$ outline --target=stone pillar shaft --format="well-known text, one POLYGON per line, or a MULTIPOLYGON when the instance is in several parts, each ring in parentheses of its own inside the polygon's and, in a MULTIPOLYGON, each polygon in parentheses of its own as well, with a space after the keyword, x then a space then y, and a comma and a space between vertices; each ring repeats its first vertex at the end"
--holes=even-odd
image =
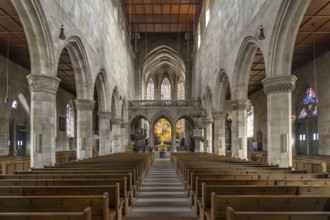
POLYGON ((56 95, 60 79, 53 77, 42 75, 28 75, 27 77, 31 94, 31 124, 30 128, 31 134, 30 138, 31 144, 30 153, 31 163, 31 167, 41 168, 45 165, 53 165, 55 162, 55 153, 56 145, 55 147, 56 127, 57 122, 56 115, 56 95))
POLYGON ((204 142, 204 152, 212 153, 212 126, 213 120, 208 118, 204 120, 203 121, 203 126, 205 127, 204 142))
POLYGON ((264 91, 267 96, 267 130, 268 152, 268 164, 277 164, 281 167, 285 167, 292 166, 292 108, 291 110, 292 102, 292 91, 294 90, 295 84, 297 78, 292 75, 281 75, 283 76, 268 77, 262 81, 264 87, 264 91))
POLYGON ((112 143, 112 152, 114 153, 121 152, 123 151, 122 147, 121 136, 121 129, 122 119, 116 118, 118 119, 112 119, 112 137, 113 142, 112 143))
POLYGON ((231 104, 232 104, 232 156, 236 158, 245 159, 247 159, 247 110, 250 105, 250 101, 248 100, 233 100, 231 104))
POLYGON ((77 112, 77 159, 82 159, 92 157, 93 135, 93 113, 95 102, 96 101, 90 100, 78 99, 74 101, 76 106, 77 112))
POLYGON ((213 116, 214 130, 214 135, 213 139, 214 145, 214 153, 220 155, 224 155, 226 154, 225 143, 225 127, 226 113, 224 112, 214 112, 212 116, 213 116))
POLYGON ((151 146, 154 150, 155 149, 154 146, 155 148, 154 143, 154 128, 151 124, 150 122, 149 124, 149 142, 150 148, 151 146))
POLYGON ((110 154, 111 140, 110 122, 111 116, 111 112, 98 112, 99 124, 99 156, 110 154))
POLYGON ((171 152, 176 152, 176 123, 173 122, 171 125, 171 152))
POLYGON ((129 127, 128 123, 122 123, 121 126, 121 133, 122 145, 122 149, 125 153, 126 152, 128 151, 129 143, 129 137, 130 139, 129 131, 129 127))

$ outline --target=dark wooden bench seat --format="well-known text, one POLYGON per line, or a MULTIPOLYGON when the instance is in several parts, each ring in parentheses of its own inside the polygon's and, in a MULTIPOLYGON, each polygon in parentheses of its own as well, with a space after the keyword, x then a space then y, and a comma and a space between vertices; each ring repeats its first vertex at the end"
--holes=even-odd
POLYGON ((234 210, 242 212, 248 212, 252 211, 259 212, 298 212, 302 210, 309 212, 330 212, 330 196, 320 196, 322 195, 314 196, 274 195, 216 195, 216 193, 212 193, 211 198, 211 210, 205 210, 205 216, 207 220, 226 219, 226 213, 227 207, 232 207, 234 210))
MULTIPOLYGON (((99 185, 91 186, 0 186, 0 195, 3 196, 44 196, 48 195, 53 196, 58 195, 56 196, 73 195, 94 195, 103 194, 105 191, 108 195, 108 200, 109 208, 114 209, 118 213, 122 213, 124 209, 124 199, 120 198, 120 187, 118 183, 114 185, 107 185, 103 186, 99 185)), ((117 217, 121 217, 121 214, 117 217)))
POLYGON ((85 209, 87 207, 91 207, 92 211, 92 220, 109 220, 116 219, 117 214, 117 219, 121 219, 120 213, 116 213, 114 209, 109 208, 108 200, 108 193, 104 193, 100 195, 67 196, 0 196, 0 213, 17 212, 78 212, 85 209))
POLYGON ((241 211, 236 211, 231 207, 227 207, 226 218, 226 220, 329 220, 330 216, 330 212, 309 212, 301 210, 302 211, 296 212, 270 212, 262 211, 264 212, 254 211, 245 212, 241 211))
POLYGON ((121 178, 125 177, 127 181, 126 182, 127 194, 126 196, 130 199, 129 203, 130 205, 133 199, 133 188, 132 173, 127 173, 107 174, 109 173, 103 174, 96 174, 92 173, 82 174, 64 174, 56 173, 54 174, 34 174, 26 175, 22 174, 10 175, 0 175, 0 180, 3 179, 32 179, 36 180, 41 179, 89 179, 114 179, 121 178))
POLYGON ((3 220, 92 220, 92 212, 90 207, 89 207, 80 212, 0 212, 0 219, 3 220))
POLYGON ((204 219, 205 210, 209 210, 211 207, 211 193, 215 193, 218 195, 299 195, 299 186, 279 186, 249 185, 208 185, 202 182, 202 188, 201 193, 194 198, 195 199, 194 208, 198 215, 200 213, 200 220, 204 219))
POLYGON ((112 179, 56 179, 54 180, 48 179, 4 179, 0 180, 0 186, 79 186, 88 185, 92 186, 103 185, 114 185, 118 183, 120 186, 120 196, 124 201, 124 208, 123 208, 125 215, 128 211, 129 207, 129 198, 127 195, 127 189, 126 187, 127 183, 126 177, 122 177, 124 178, 112 179))

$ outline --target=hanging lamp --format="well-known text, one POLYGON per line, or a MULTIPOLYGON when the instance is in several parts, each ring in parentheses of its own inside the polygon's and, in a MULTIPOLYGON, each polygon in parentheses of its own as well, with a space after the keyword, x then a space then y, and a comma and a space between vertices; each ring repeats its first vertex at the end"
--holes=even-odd
POLYGON ((64 11, 63 6, 63 0, 61 0, 61 4, 62 14, 62 22, 60 30, 59 39, 64 40, 66 39, 66 37, 64 33, 63 18, 63 9, 64 11))
POLYGON ((5 96, 4 103, 8 103, 9 101, 8 93, 9 85, 8 86, 9 82, 8 83, 9 79, 8 77, 9 75, 9 33, 8 31, 7 42, 7 57, 6 72, 6 94, 5 96))
POLYGON ((260 14, 260 24, 259 33, 258 40, 263 40, 265 39, 264 30, 262 23, 262 13, 261 0, 259 0, 259 2, 260 8, 259 6, 260 14))

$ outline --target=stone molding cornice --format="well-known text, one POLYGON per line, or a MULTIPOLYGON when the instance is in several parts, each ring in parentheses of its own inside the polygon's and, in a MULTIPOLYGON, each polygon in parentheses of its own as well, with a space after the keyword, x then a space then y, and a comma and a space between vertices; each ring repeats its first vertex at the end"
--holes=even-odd
POLYGON ((124 121, 121 125, 121 128, 125 129, 123 128, 128 128, 129 127, 129 123, 125 122, 124 121))
POLYGON ((261 81, 262 82, 264 89, 263 89, 266 94, 268 94, 280 92, 291 92, 294 90, 297 77, 293 75, 283 75, 281 76, 268 77, 261 81))
POLYGON ((202 121, 203 124, 205 125, 212 124, 213 123, 213 119, 209 118, 204 118, 202 121))
POLYGON ((51 93, 55 95, 57 94, 58 87, 61 80, 59 78, 45 75, 31 75, 31 74, 27 76, 27 79, 29 84, 29 88, 31 92, 44 92, 51 93))
POLYGON ((120 118, 113 118, 115 119, 111 119, 111 123, 115 125, 121 125, 122 123, 122 119, 120 118))
POLYGON ((226 115, 226 112, 223 112, 219 111, 217 112, 213 112, 212 115, 214 120, 225 119, 226 115))
POLYGON ((246 110, 250 107, 250 102, 251 104, 250 100, 232 100, 231 103, 231 107, 233 111, 246 110))
POLYGON ((103 120, 110 119, 111 119, 112 115, 112 113, 110 112, 98 112, 98 116, 100 120, 105 119, 103 120))
POLYGON ((77 110, 84 111, 92 111, 94 110, 95 102, 94 100, 79 99, 75 99, 77 100, 74 100, 77 110))

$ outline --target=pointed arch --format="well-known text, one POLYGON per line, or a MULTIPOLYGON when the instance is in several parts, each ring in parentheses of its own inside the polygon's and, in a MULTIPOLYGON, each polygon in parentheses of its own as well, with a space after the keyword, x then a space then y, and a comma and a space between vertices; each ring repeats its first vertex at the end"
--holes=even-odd
POLYGON ((110 97, 109 84, 108 85, 107 75, 104 69, 102 68, 97 75, 95 81, 95 86, 98 96, 98 107, 99 111, 103 112, 107 112, 110 111, 110 102, 111 100, 107 97, 110 97))
POLYGON ((267 61, 267 66, 272 67, 266 72, 266 76, 287 75, 291 75, 292 62, 294 50, 295 43, 300 25, 304 15, 311 1, 312 0, 301 1, 297 1, 292 0, 288 1, 283 1, 280 8, 279 13, 276 19, 273 32, 270 34, 271 40, 270 39, 269 57, 267 61))
POLYGON ((212 118, 212 114, 214 110, 214 105, 213 100, 212 93, 209 87, 210 86, 207 86, 205 91, 205 95, 203 96, 203 100, 205 97, 205 104, 207 115, 208 118, 212 118))
POLYGON ((65 47, 69 53, 70 59, 73 65, 73 69, 75 78, 77 99, 84 99, 91 100, 93 99, 93 95, 91 75, 89 61, 84 47, 82 42, 80 38, 76 36, 73 36, 68 39, 67 39, 65 47))
POLYGON ((230 88, 231 90, 229 79, 227 74, 225 70, 224 69, 220 69, 216 82, 215 88, 216 88, 214 100, 215 107, 215 111, 219 111, 224 112, 225 110, 226 103, 226 99, 230 99, 231 92, 230 88))
MULTIPOLYGON (((258 41, 253 37, 249 36, 244 39, 239 50, 237 58, 235 62, 235 66, 233 74, 233 79, 232 100, 246 100, 248 95, 249 75, 250 75, 251 65, 253 61, 253 58, 255 54, 259 47, 258 45, 258 41)), ((262 52, 260 48, 261 54, 262 52)))
POLYGON ((31 66, 31 74, 34 75, 46 74, 56 76, 56 68, 52 69, 54 61, 55 60, 53 54, 55 54, 52 41, 51 34, 48 24, 48 20, 45 15, 39 0, 30 1, 12 0, 11 1, 17 12, 21 22, 23 26, 29 49, 29 53, 31 66))
POLYGON ((114 87, 113 92, 111 98, 111 108, 112 118, 115 119, 119 118, 120 117, 120 113, 118 112, 119 106, 119 93, 118 88, 116 85, 115 88, 114 87))

